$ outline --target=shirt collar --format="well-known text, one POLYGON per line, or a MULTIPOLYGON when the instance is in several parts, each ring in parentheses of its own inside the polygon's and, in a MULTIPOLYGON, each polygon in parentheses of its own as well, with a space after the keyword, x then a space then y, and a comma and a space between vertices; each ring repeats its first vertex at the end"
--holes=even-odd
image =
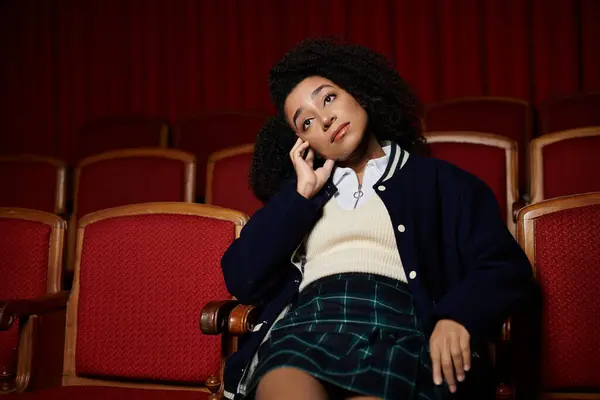
MULTIPOLYGON (((381 147, 385 154, 384 156, 374 159, 370 160, 367 164, 367 168, 372 167, 376 168, 379 174, 383 174, 386 169, 390 159, 391 148, 392 144, 389 142, 387 142, 381 147)), ((348 175, 354 171, 348 167, 335 167, 333 174, 333 183, 337 186, 348 175)))

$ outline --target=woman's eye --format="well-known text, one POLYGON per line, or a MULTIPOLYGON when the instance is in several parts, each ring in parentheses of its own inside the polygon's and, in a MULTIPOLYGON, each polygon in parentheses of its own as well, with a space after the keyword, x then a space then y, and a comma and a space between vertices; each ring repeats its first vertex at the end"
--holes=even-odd
POLYGON ((310 124, 312 120, 310 119, 303 121, 302 127, 303 131, 307 130, 310 125, 310 124))
POLYGON ((326 104, 330 103, 334 100, 336 96, 334 94, 331 94, 327 95, 324 99, 324 104, 326 104))

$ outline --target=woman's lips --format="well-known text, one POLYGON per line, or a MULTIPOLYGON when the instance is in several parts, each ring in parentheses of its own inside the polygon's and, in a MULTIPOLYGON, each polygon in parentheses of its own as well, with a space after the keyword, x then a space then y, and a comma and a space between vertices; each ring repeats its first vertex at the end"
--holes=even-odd
POLYGON ((347 123, 341 124, 333 133, 331 137, 331 142, 338 141, 342 139, 348 131, 350 123, 348 121, 347 123))

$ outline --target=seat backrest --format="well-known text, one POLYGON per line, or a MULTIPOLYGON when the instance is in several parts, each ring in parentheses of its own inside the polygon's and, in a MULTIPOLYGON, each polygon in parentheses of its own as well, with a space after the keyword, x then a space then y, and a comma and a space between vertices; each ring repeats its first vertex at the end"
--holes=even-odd
POLYGON ((174 147, 191 153, 196 156, 198 168, 196 191, 198 196, 203 199, 205 195, 206 175, 206 168, 209 154, 225 149, 254 142, 262 126, 266 123, 268 116, 263 114, 237 111, 219 112, 208 113, 198 117, 182 121, 174 127, 174 147))
MULTIPOLYGON (((58 292, 61 288, 63 241, 66 224, 59 216, 41 211, 15 208, 0 208, 0 299, 23 299, 40 297, 45 294, 58 292)), ((17 321, 8 331, 0 332, 0 374, 14 372, 17 356, 17 348, 19 329, 17 321)))
POLYGON ((206 203, 222 207, 229 208, 241 211, 251 216, 262 206, 262 202, 255 197, 249 185, 249 176, 252 160, 254 145, 250 144, 224 150, 214 153, 209 156, 207 169, 206 203))
POLYGON ((221 337, 202 335, 199 326, 201 308, 210 300, 231 298, 225 286, 220 265, 221 256, 237 236, 248 218, 241 213, 212 206, 188 203, 147 203, 106 210, 84 217, 78 226, 74 285, 67 312, 67 347, 64 384, 104 384, 105 380, 123 380, 131 382, 159 381, 199 386, 210 375, 219 376, 222 358, 221 337))
POLYGON ((193 155, 174 149, 147 148, 145 149, 135 149, 117 150, 89 157, 81 161, 76 168, 75 174, 74 213, 79 218, 89 213, 108 208, 137 203, 164 201, 176 201, 191 202, 194 198, 195 160, 193 155))
POLYGON ((532 264, 536 278, 541 287, 543 300, 541 331, 541 387, 546 392, 600 390, 600 370, 599 366, 600 350, 597 341, 600 336, 600 303, 598 299, 598 288, 600 284, 600 193, 578 195, 549 200, 526 207, 520 211, 518 221, 518 239, 532 264))
POLYGON ((546 199, 557 197, 596 191, 600 191, 600 156, 600 126, 595 127, 582 128, 548 134, 538 137, 531 142, 531 190, 531 201, 536 202, 546 199))
POLYGON ((167 147, 169 138, 169 126, 166 120, 158 118, 136 117, 108 117, 88 122, 81 127, 77 139, 77 160, 93 155, 113 150, 121 149, 147 147, 167 147))
POLYGON ((53 214, 36 210, 13 208, 0 208, 0 277, 0 299, 15 299, 32 298, 60 291, 61 287, 62 262, 64 231, 67 223, 61 218, 53 214))
POLYGON ((573 129, 594 126, 600 126, 600 93, 583 93, 570 96, 554 99, 543 103, 540 107, 541 130, 543 134, 573 129))
POLYGON ((515 228, 512 211, 513 204, 519 198, 518 181, 518 169, 517 165, 518 155, 517 144, 514 140, 498 135, 479 132, 424 132, 433 157, 447 161, 469 172, 483 180, 493 191, 497 200, 502 214, 510 231, 514 233, 515 228))
POLYGON ((64 213, 65 209, 66 171, 66 165, 63 161, 53 158, 29 155, 0 157, 0 181, 2 186, 0 190, 0 207, 15 207, 33 209, 58 214, 64 213))
MULTIPOLYGON (((531 121, 531 108, 527 102, 518 99, 491 97, 474 97, 472 98, 460 98, 450 100, 429 106, 426 111, 426 131, 462 131, 485 132, 503 136, 512 139, 518 144, 519 156, 519 165, 527 165, 527 146, 532 136, 531 121)), ((526 190, 526 169, 522 167, 519 179, 521 188, 526 190)))

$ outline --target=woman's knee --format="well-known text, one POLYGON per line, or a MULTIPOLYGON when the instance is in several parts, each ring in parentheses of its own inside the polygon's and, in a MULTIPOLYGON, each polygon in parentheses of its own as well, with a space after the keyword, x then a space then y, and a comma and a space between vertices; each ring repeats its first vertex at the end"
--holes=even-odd
POLYGON ((268 372, 265 376, 260 379, 257 390, 256 397, 257 400, 285 399, 294 400, 327 400, 327 394, 322 384, 315 378, 306 372, 296 368, 286 367, 281 367, 268 372))

